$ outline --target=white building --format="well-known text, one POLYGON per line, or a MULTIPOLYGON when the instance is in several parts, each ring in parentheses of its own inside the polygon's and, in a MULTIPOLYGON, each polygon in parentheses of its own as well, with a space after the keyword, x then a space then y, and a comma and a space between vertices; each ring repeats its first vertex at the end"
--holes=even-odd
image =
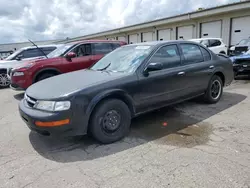
POLYGON ((250 1, 241 1, 241 2, 210 8, 188 13, 152 21, 134 25, 102 32, 79 37, 73 38, 67 41, 74 41, 86 39, 96 39, 119 40, 125 41, 129 43, 134 43, 147 41, 160 40, 185 40, 193 38, 218 37, 223 39, 224 43, 228 45, 228 46, 237 44, 240 40, 246 38, 250 37, 250 1))

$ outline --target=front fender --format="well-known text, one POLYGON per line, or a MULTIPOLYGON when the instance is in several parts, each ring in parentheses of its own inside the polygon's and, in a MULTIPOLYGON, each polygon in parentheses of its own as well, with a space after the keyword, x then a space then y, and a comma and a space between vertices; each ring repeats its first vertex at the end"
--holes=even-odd
POLYGON ((132 114, 132 117, 135 113, 135 109, 134 102, 132 98, 126 91, 119 89, 113 89, 111 90, 105 91, 100 93, 93 98, 90 102, 87 108, 86 113, 89 117, 90 116, 92 112, 98 103, 103 100, 109 98, 115 98, 123 100, 129 107, 130 110, 132 114))

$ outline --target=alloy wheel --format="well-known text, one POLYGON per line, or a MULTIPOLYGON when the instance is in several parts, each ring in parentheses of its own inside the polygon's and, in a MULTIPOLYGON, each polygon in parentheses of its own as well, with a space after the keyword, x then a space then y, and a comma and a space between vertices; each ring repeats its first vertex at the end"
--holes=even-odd
POLYGON ((5 73, 0 73, 0 87, 6 87, 10 85, 10 80, 7 74, 5 73))

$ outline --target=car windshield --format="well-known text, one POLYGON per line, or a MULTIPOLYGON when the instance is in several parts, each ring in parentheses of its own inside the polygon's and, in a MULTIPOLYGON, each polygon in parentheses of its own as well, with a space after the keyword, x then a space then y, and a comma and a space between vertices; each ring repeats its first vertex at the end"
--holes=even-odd
POLYGON ((21 52, 25 49, 20 49, 16 51, 12 54, 8 56, 5 60, 11 60, 21 52))
POLYGON ((240 41, 239 44, 240 45, 245 45, 250 46, 250 39, 244 39, 240 41))
POLYGON ((95 70, 100 71, 104 70, 108 71, 117 72, 132 72, 136 70, 144 59, 148 56, 151 51, 153 47, 154 46, 145 45, 141 45, 135 46, 137 45, 133 45, 131 46, 127 46, 121 47, 108 54, 91 67, 91 70, 95 70))
POLYGON ((69 48, 73 46, 73 44, 67 44, 63 45, 58 47, 58 48, 47 55, 48 58, 58 57, 65 53, 69 48))

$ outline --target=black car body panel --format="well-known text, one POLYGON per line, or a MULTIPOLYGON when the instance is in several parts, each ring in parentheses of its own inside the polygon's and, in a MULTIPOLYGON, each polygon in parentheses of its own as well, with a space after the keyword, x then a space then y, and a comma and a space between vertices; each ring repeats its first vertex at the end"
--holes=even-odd
POLYGON ((72 106, 67 112, 56 112, 51 114, 50 112, 37 113, 38 110, 32 108, 25 104, 25 99, 20 103, 19 107, 21 116, 28 120, 27 124, 33 130, 39 130, 36 132, 56 132, 55 129, 63 129, 58 131, 59 135, 63 130, 63 135, 81 135, 87 133, 90 118, 93 111, 100 102, 109 98, 114 98, 123 100, 128 106, 133 117, 151 110, 186 100, 205 93, 209 82, 214 74, 221 75, 225 86, 228 85, 233 81, 233 67, 230 59, 226 57, 217 56, 209 50, 205 48, 211 57, 210 60, 198 63, 184 64, 185 58, 179 44, 192 44, 201 48, 205 47, 193 42, 177 41, 165 42, 156 42, 137 44, 132 44, 140 46, 151 45, 153 50, 150 53, 143 61, 137 69, 133 72, 127 73, 104 71, 83 70, 57 76, 44 80, 33 85, 26 90, 26 95, 39 100, 55 100, 53 101, 66 100, 71 101, 72 106), (148 65, 153 55, 162 47, 169 45, 176 45, 180 54, 180 61, 178 66, 173 68, 169 68, 145 74, 145 69, 148 65), (66 126, 65 130, 62 128, 43 128, 37 127, 34 123, 34 119, 52 121, 67 118, 71 118, 71 124, 66 126), (42 117, 47 113, 48 119, 42 117), (68 127, 72 127, 69 131, 68 127))

